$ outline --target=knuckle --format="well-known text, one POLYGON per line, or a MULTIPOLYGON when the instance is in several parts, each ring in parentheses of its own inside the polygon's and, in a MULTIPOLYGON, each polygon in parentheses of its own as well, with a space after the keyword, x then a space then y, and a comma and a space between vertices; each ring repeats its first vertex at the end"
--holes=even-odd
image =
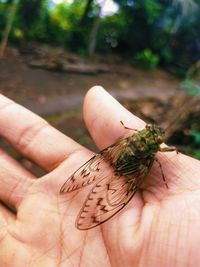
POLYGON ((25 152, 30 148, 36 139, 41 133, 45 128, 49 127, 49 124, 45 121, 39 121, 41 122, 36 122, 32 124, 29 125, 22 130, 19 135, 17 139, 16 146, 21 150, 19 151, 25 152))

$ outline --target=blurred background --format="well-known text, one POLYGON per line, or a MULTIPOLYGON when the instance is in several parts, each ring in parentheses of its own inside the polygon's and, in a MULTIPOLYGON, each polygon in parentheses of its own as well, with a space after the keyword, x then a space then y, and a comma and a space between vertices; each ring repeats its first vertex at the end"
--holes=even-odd
MULTIPOLYGON (((97 151, 89 136, 82 119, 82 103, 84 95, 89 88, 97 84, 103 86, 127 108, 132 112, 147 122, 153 122, 166 129, 166 143, 175 145, 181 151, 200 160, 200 29, 199 25, 200 17, 200 0, 49 0, 0 0, 0 92, 40 115, 64 133, 87 147, 97 151)), ((31 162, 24 158, 11 148, 5 141, 1 140, 1 144, 5 149, 38 175, 43 172, 31 162)))

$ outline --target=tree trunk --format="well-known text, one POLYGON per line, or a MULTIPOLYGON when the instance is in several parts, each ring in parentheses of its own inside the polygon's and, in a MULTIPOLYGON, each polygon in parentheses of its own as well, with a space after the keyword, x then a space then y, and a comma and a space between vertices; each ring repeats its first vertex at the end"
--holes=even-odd
POLYGON ((83 14, 79 22, 79 25, 83 25, 83 27, 86 23, 87 24, 88 15, 90 11, 92 8, 93 0, 88 0, 83 14))
POLYGON ((15 14, 18 2, 18 0, 13 0, 11 4, 9 13, 5 29, 3 33, 3 35, 0 47, 0 58, 2 58, 4 54, 5 48, 6 48, 9 36, 12 26, 13 21, 15 14))
POLYGON ((89 40, 88 53, 90 57, 94 54, 96 46, 97 35, 100 23, 100 17, 98 16, 95 20, 91 31, 89 40))
POLYGON ((101 19, 101 11, 103 7, 107 0, 103 0, 101 4, 101 6, 99 6, 99 11, 93 25, 90 35, 88 49, 88 53, 90 57, 94 54, 96 46, 97 36, 100 23, 101 19))

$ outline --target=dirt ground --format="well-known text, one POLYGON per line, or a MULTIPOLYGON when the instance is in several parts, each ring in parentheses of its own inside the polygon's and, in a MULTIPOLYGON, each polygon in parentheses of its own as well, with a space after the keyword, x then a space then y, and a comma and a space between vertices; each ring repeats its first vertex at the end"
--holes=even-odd
MULTIPOLYGON (((113 60, 109 58, 106 67, 106 71, 100 71, 96 73, 84 73, 68 71, 52 71, 41 68, 36 68, 30 67, 27 61, 27 56, 20 54, 17 49, 12 48, 8 49, 5 57, 0 60, 0 92, 6 96, 12 99, 45 118, 57 128, 74 139, 90 148, 96 150, 84 126, 82 119, 82 104, 83 98, 88 89, 95 85, 101 85, 120 101, 126 103, 136 99, 142 99, 151 98, 163 101, 168 99, 179 91, 179 87, 180 81, 171 75, 162 70, 156 70, 146 71, 132 67, 122 60, 116 59, 113 60)), ((27 167, 34 170, 37 175, 41 175, 42 171, 38 169, 31 163, 11 149, 7 143, 1 142, 4 147, 27 167)), ((92 67, 97 63, 91 60, 88 64, 92 67)), ((104 66, 107 59, 104 57, 104 66)))

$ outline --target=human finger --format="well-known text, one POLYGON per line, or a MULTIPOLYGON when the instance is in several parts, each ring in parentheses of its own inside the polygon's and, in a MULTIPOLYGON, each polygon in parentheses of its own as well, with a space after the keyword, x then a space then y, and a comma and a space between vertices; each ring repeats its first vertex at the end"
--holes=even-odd
POLYGON ((1 201, 14 207, 17 208, 27 191, 34 181, 34 175, 32 174, 22 166, 15 160, 2 150, 0 150, 0 174, 1 172, 0 179, 0 201, 1 201))
POLYGON ((44 169, 49 171, 53 169, 57 166, 72 153, 76 150, 78 150, 81 146, 71 139, 60 132, 50 125, 43 119, 37 115, 4 96, 0 94, 0 135, 3 137, 22 154, 40 166, 44 169))
POLYGON ((130 133, 129 130, 125 129, 120 122, 121 120, 125 126, 136 129, 143 128, 145 123, 142 120, 135 116, 126 109, 116 100, 100 86, 95 86, 89 90, 85 98, 84 105, 84 119, 87 126, 93 139, 96 143, 99 148, 102 149, 113 143, 118 139, 130 133))

